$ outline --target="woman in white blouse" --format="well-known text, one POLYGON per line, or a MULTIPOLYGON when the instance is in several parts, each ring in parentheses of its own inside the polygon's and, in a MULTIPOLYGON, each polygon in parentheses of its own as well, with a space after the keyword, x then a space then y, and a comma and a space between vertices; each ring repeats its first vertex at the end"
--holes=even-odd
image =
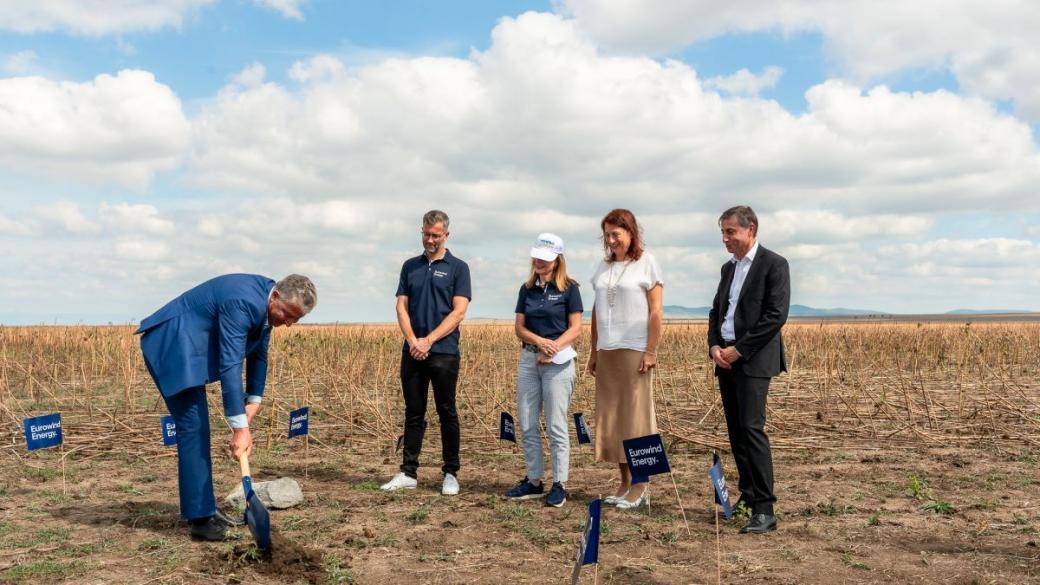
POLYGON ((628 468, 622 444, 623 440, 657 433, 656 419, 650 374, 656 363, 656 354, 661 334, 663 313, 663 281, 656 260, 644 248, 640 230, 633 213, 624 209, 614 209, 600 221, 606 257, 598 266, 591 280, 595 295, 592 323, 592 344, 587 369, 596 379, 595 448, 597 460, 619 464, 620 485, 614 494, 606 498, 606 502, 622 509, 635 509, 646 503, 648 477, 633 478, 628 468))

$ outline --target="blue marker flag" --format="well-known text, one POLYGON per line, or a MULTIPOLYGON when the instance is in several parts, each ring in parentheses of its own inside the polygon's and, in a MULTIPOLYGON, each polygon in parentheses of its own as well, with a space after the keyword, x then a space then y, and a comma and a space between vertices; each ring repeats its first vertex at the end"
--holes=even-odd
POLYGON ((163 441, 163 445, 166 446, 174 445, 177 443, 176 434, 176 427, 173 416, 163 416, 161 419, 161 425, 163 441))
POLYGON ((53 414, 24 419, 24 432, 28 450, 33 450, 60 445, 63 441, 60 412, 53 414))
POLYGON ((508 412, 502 411, 500 418, 500 440, 507 440, 516 443, 515 426, 513 417, 508 412))
POLYGON ((669 473, 670 469, 660 433, 637 438, 624 440, 623 445, 627 461, 634 483, 639 483, 650 475, 669 473))
POLYGON ((598 548, 600 531, 601 499, 594 499, 589 505, 584 531, 580 540, 574 568, 572 575, 572 584, 577 584, 582 566, 598 563, 598 548))
POLYGON ((578 412, 573 415, 574 417, 576 432, 579 444, 588 444, 592 442, 588 426, 583 413, 578 412))
POLYGON ((309 434, 309 407, 304 407, 289 412, 289 425, 288 438, 305 435, 309 434))
POLYGON ((722 506, 724 515, 727 520, 732 517, 732 509, 720 458, 719 459, 718 453, 713 451, 713 464, 709 473, 714 489, 716 503, 722 506))

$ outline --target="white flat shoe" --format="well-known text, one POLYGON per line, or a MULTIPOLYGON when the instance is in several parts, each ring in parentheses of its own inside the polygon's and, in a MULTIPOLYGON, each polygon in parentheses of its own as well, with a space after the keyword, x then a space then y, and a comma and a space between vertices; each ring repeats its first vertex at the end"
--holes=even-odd
POLYGON ((408 476, 404 472, 399 472, 388 482, 381 486, 381 490, 386 491, 394 491, 402 489, 415 489, 417 486, 417 480, 408 476))
POLYGON ((604 503, 611 505, 617 505, 621 500, 625 498, 630 490, 626 490, 626 492, 620 495, 614 495, 608 496, 604 499, 604 503))
POLYGON ((636 510, 649 502, 648 489, 636 500, 631 502, 623 498, 617 502, 616 507, 620 510, 636 510))
POLYGON ((460 488, 456 477, 452 474, 449 473, 445 475, 442 486, 442 495, 451 496, 458 495, 460 488))

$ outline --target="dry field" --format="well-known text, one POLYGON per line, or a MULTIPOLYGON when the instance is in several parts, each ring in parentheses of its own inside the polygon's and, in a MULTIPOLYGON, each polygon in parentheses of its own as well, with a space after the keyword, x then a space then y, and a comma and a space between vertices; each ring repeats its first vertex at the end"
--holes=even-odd
MULTIPOLYGON (((193 543, 177 513, 175 449, 161 447, 159 417, 166 412, 144 369, 131 327, 0 328, 0 582, 148 583, 562 583, 568 580, 587 500, 611 492, 614 472, 572 441, 571 500, 561 510, 507 501, 500 495, 524 474, 520 452, 496 440, 499 411, 514 411, 514 379, 519 347, 509 326, 466 325, 458 400, 463 432, 462 496, 439 496, 439 431, 432 404, 418 491, 385 495, 377 489, 396 469, 395 441, 404 415, 397 376, 401 340, 390 326, 307 326, 277 331, 272 345, 266 405, 255 425, 254 474, 260 479, 289 475, 299 480, 308 499, 298 508, 273 512, 273 524, 299 554, 295 565, 256 560, 247 540, 218 544, 193 543), (66 440, 63 450, 25 451, 22 418, 61 410, 66 440), (304 404, 312 407, 310 444, 286 438, 288 411, 304 404)), ((703 322, 666 326, 655 390, 659 421, 691 532, 687 533, 671 482, 665 475, 654 478, 650 513, 605 511, 598 580, 608 583, 1038 583, 1040 574, 1040 323, 861 323, 791 324, 785 329, 790 373, 773 380, 769 417, 777 477, 779 532, 759 537, 737 535, 737 521, 716 527, 707 473, 711 448, 727 448, 721 407, 706 359, 703 322)), ((214 460, 217 492, 224 495, 237 483, 236 464, 219 454, 214 460)), ((575 391, 573 411, 593 412, 593 380, 582 376, 575 391)), ((212 391, 211 412, 220 413, 219 392, 212 391)), ((216 431, 215 450, 226 433, 216 431)), ((592 583, 591 566, 581 582, 592 583)))

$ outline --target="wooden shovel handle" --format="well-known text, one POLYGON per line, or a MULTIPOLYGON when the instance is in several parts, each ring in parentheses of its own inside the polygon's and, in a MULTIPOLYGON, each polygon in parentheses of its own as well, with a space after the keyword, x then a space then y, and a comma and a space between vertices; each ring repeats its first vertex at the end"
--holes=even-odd
POLYGON ((243 453, 239 458, 241 473, 243 477, 251 476, 250 467, 247 454, 243 453))

